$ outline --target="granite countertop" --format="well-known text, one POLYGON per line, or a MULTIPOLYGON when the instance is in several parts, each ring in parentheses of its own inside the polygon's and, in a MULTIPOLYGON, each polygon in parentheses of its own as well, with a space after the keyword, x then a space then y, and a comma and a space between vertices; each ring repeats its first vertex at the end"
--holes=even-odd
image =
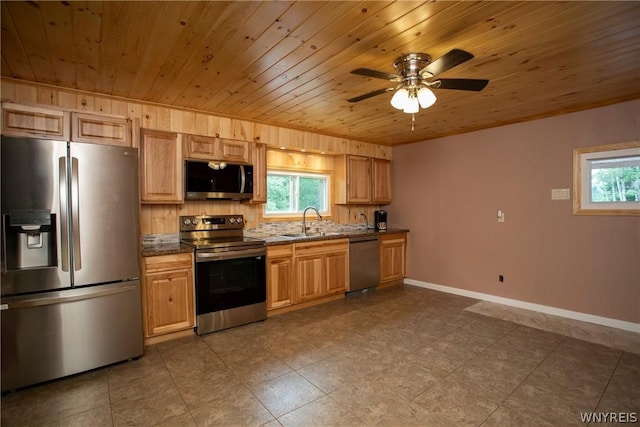
MULTIPOLYGON (((359 229, 344 231, 336 231, 302 237, 289 237, 281 235, 261 236, 256 236, 259 240, 264 240, 266 246, 271 246, 310 241, 330 240, 334 240, 373 234, 381 235, 385 234, 402 233, 409 232, 409 229, 396 228, 392 228, 385 231, 376 231, 372 229, 359 229)), ((194 247, 182 243, 173 239, 172 241, 166 241, 146 242, 142 244, 141 255, 144 257, 188 253, 194 252, 194 247)))
POLYGON ((153 244, 144 244, 142 247, 141 253, 143 257, 166 255, 176 254, 183 253, 190 253, 194 252, 194 248, 191 246, 183 244, 178 241, 176 242, 165 242, 153 244))

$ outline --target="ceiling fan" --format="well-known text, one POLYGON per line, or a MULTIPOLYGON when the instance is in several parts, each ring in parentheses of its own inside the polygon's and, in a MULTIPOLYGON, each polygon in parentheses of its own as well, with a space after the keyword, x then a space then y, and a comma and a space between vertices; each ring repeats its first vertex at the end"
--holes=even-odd
POLYGON ((458 49, 454 49, 432 62, 430 55, 423 53, 408 53, 397 58, 393 64, 397 74, 393 74, 366 68, 355 69, 350 73, 359 75, 387 80, 398 83, 395 87, 380 89, 346 100, 350 102, 357 102, 388 92, 395 92, 391 100, 391 105, 395 108, 402 110, 406 113, 413 114, 419 112, 419 107, 427 108, 435 103, 436 97, 430 89, 448 89, 474 91, 480 91, 488 84, 489 80, 477 79, 441 79, 433 80, 436 76, 473 58, 471 53, 458 49))

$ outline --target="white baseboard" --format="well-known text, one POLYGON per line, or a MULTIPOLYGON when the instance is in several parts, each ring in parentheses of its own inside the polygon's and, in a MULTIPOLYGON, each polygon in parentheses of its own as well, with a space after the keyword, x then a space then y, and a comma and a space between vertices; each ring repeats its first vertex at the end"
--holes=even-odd
POLYGON ((404 283, 410 285, 438 291, 472 298, 524 309, 543 313, 575 320, 596 324, 632 332, 640 333, 640 323, 635 323, 578 312, 517 300, 467 290, 453 287, 446 286, 405 278, 404 283))

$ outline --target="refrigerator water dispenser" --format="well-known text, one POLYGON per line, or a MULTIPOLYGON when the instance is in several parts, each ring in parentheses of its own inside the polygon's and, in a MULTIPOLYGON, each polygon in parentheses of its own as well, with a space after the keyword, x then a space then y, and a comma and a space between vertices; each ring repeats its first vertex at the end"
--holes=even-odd
POLYGON ((11 210, 9 214, 3 215, 3 227, 5 263, 6 270, 14 270, 57 266, 55 230, 55 214, 51 214, 49 210, 29 210, 11 210))

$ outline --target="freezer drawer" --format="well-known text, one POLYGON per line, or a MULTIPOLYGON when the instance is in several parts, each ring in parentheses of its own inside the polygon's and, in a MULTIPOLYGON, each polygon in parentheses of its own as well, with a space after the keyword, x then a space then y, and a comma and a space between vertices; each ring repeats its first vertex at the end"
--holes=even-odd
POLYGON ((136 280, 126 282, 20 297, 2 299, 1 324, 2 363, 1 372, 1 386, 2 392, 92 369, 143 355, 143 338, 141 312, 140 283, 136 280))

